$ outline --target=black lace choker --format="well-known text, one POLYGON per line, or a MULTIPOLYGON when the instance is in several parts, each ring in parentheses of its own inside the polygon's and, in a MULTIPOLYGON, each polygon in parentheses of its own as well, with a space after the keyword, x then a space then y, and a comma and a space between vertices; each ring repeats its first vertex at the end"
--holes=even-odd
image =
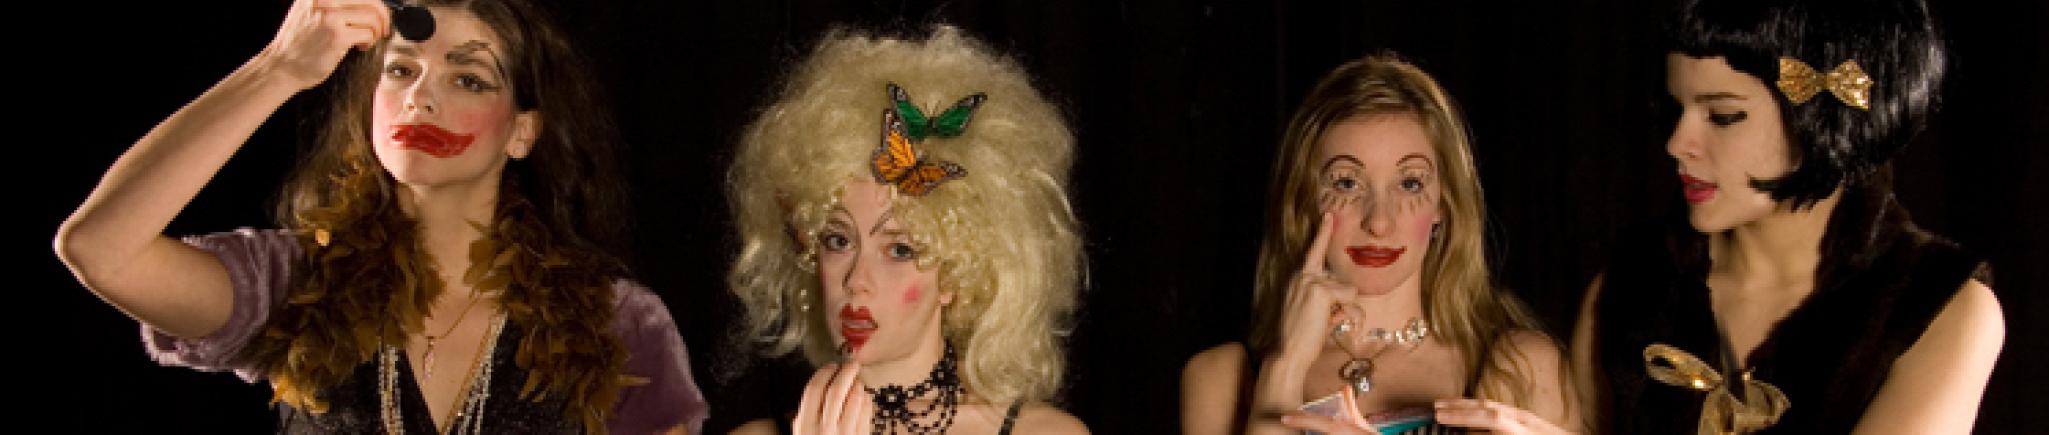
POLYGON ((962 393, 961 382, 958 376, 956 354, 952 345, 947 343, 943 356, 935 365, 926 380, 912 386, 888 385, 878 388, 862 387, 872 397, 876 407, 871 429, 877 434, 894 434, 899 427, 909 434, 942 434, 949 429, 956 414, 962 393), (911 401, 937 394, 922 410, 912 411, 911 401), (919 421, 931 421, 926 424, 919 421))

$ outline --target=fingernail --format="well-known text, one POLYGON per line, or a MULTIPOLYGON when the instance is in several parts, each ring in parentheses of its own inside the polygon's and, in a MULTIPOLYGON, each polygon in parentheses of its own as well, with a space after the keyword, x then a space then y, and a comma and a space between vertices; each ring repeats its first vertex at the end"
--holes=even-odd
POLYGON ((1297 416, 1289 415, 1283 415, 1279 420, 1284 424, 1292 424, 1296 423, 1297 416))

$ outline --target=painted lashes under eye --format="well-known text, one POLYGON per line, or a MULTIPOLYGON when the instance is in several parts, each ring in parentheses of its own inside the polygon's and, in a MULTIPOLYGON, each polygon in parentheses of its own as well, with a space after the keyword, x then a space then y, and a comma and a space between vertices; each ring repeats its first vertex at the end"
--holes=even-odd
POLYGON ((1747 112, 1741 111, 1725 114, 1714 113, 1710 113, 1709 120, 1713 123, 1720 126, 1728 126, 1742 121, 1747 118, 1747 112))

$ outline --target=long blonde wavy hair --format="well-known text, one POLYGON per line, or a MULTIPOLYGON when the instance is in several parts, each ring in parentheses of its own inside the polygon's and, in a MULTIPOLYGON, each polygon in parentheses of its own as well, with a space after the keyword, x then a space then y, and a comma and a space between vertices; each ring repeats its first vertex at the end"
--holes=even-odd
POLYGON ((1285 130, 1269 187, 1269 199, 1255 287, 1253 332, 1248 343, 1255 354, 1270 350, 1280 339, 1280 321, 1289 283, 1300 267, 1320 213, 1317 197, 1315 158, 1318 143, 1330 126, 1355 117, 1383 114, 1412 114, 1422 122, 1441 170, 1436 173, 1443 193, 1438 205, 1444 216, 1440 235, 1432 239, 1422 269, 1423 308, 1434 334, 1465 354, 1466 374, 1485 369, 1485 379, 1511 382, 1490 382, 1481 386, 1480 395, 1522 402, 1528 394, 1516 368, 1522 358, 1515 350, 1502 363, 1488 364, 1483 349, 1506 332, 1516 330, 1542 331, 1534 317, 1516 297, 1493 287, 1486 262, 1484 204, 1466 128, 1459 112, 1447 93, 1424 71, 1390 54, 1378 54, 1347 62, 1326 75, 1304 98, 1285 130))
POLYGON ((846 181, 872 177, 868 164, 881 139, 884 109, 892 103, 885 85, 896 82, 930 113, 976 92, 988 95, 960 137, 928 139, 918 145, 928 160, 955 162, 966 169, 966 176, 940 184, 923 196, 895 196, 891 206, 925 256, 919 267, 939 267, 939 287, 956 295, 943 311, 942 335, 960 351, 960 374, 971 391, 992 403, 1052 399, 1062 382, 1065 355, 1056 332, 1065 328, 1075 307, 1082 269, 1079 228, 1065 193, 1075 142, 1058 109, 1035 90, 1020 66, 951 27, 938 25, 927 39, 911 40, 832 30, 792 72, 775 101, 746 129, 728 176, 728 199, 734 211, 741 249, 728 276, 728 286, 747 308, 746 333, 771 357, 801 349, 815 365, 829 361, 834 354, 813 262, 805 257, 804 240, 822 228, 846 181))

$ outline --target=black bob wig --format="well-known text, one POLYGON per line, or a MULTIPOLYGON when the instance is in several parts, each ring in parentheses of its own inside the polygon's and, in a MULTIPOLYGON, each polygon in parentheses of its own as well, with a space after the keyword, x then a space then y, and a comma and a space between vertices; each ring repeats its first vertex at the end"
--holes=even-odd
POLYGON ((1751 185, 1796 208, 1810 206, 1841 188, 1873 188, 1889 190, 1889 178, 1878 173, 1920 131, 1937 104, 1947 55, 1925 2, 1917 0, 1690 0, 1681 8, 1673 28, 1670 50, 1694 58, 1722 56, 1733 69, 1764 80, 1781 109, 1793 169, 1776 179, 1751 179, 1751 185), (1798 59, 1825 73, 1847 61, 1855 61, 1872 80, 1867 110, 1849 106, 1825 91, 1800 104, 1791 103, 1776 87, 1780 57, 1798 59))

